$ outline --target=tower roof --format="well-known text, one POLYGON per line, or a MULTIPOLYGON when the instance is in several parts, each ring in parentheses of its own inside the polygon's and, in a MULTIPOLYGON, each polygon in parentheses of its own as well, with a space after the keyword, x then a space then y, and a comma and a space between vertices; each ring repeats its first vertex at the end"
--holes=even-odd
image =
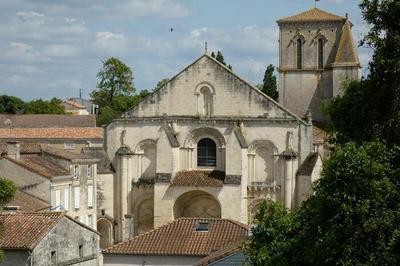
POLYGON ((355 48, 354 43, 351 31, 351 25, 350 23, 347 19, 343 26, 342 32, 339 43, 338 50, 338 51, 335 58, 334 64, 337 65, 359 65, 359 61, 356 46, 355 48))
POLYGON ((323 11, 317 8, 313 8, 304 12, 291 16, 287 17, 277 20, 277 24, 278 23, 301 22, 325 22, 330 21, 337 22, 344 21, 345 19, 344 17, 338 16, 334 14, 323 11))

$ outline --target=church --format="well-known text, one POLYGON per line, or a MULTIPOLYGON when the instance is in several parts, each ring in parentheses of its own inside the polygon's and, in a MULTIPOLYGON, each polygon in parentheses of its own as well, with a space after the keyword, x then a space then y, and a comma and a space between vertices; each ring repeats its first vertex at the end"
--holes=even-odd
POLYGON ((280 202, 289 209, 297 208, 310 194, 313 181, 318 179, 323 160, 313 144, 313 122, 326 120, 321 111, 322 104, 338 94, 341 83, 347 79, 359 78, 359 62, 351 31, 352 25, 347 16, 342 17, 314 8, 305 12, 277 21, 280 29, 279 50, 279 104, 206 53, 202 55, 166 83, 106 127, 105 140, 106 151, 115 170, 112 189, 106 188, 105 199, 113 202, 99 214, 99 219, 110 219, 109 228, 98 226, 102 236, 109 235, 108 239, 102 241, 103 247, 113 243, 117 243, 166 224, 181 217, 226 218, 250 225, 260 203, 267 198, 280 202))

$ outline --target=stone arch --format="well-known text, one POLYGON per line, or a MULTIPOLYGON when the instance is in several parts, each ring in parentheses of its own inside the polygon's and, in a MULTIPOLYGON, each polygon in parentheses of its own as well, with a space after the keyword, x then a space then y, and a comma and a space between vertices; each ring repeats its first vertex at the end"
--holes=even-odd
POLYGON ((156 177, 156 160, 157 156, 156 145, 156 141, 152 139, 145 139, 140 142, 135 146, 134 153, 137 158, 137 163, 136 170, 137 168, 139 178, 147 179, 151 179, 156 177))
POLYGON ((187 157, 188 159, 188 169, 197 168, 197 145, 200 140, 206 138, 212 139, 216 145, 216 165, 215 169, 223 171, 225 170, 225 154, 226 140, 222 133, 220 133, 217 129, 208 127, 202 127, 200 128, 196 128, 190 131, 185 140, 183 144, 184 149, 186 149, 188 153, 187 157))
POLYGON ((248 148, 249 162, 248 160, 249 170, 249 183, 253 185, 275 185, 277 180, 278 156, 278 150, 274 144, 268 140, 257 140, 250 144, 248 148))
POLYGON ((203 83, 198 84, 195 89, 195 95, 197 98, 197 113, 202 116, 209 117, 213 114, 214 108, 214 101, 215 89, 210 83, 206 82, 201 82, 203 83))
POLYGON ((208 218, 221 218, 221 206, 219 202, 215 197, 208 193, 203 191, 195 190, 184 193, 180 196, 179 196, 175 202, 173 210, 174 212, 174 219, 177 219, 181 217, 208 218))
POLYGON ((149 231, 153 229, 154 227, 154 200, 151 196, 151 198, 146 198, 137 203, 134 208, 135 218, 135 234, 141 234, 149 231))
POLYGON ((100 249, 104 249, 112 245, 113 243, 113 238, 114 232, 113 223, 111 219, 107 217, 104 216, 97 219, 97 230, 100 234, 100 249))

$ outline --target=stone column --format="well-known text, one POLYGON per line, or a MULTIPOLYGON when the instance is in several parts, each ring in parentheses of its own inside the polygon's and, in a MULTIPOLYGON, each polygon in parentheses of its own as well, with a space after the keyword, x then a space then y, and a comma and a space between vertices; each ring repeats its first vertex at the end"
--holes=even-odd
POLYGON ((292 200, 294 184, 294 164, 296 160, 297 156, 297 154, 291 149, 284 151, 281 155, 285 160, 285 167, 284 188, 284 206, 289 209, 293 208, 292 207, 292 200))

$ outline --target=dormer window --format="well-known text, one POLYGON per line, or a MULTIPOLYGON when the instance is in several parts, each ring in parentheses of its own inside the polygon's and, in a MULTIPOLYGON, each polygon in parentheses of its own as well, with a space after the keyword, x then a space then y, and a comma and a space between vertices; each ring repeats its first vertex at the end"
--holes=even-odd
POLYGON ((303 68, 303 64, 302 62, 303 58, 302 53, 303 55, 303 43, 302 39, 298 38, 300 39, 297 39, 296 45, 297 51, 297 69, 301 69, 303 68))
POLYGON ((196 227, 196 231, 199 232, 208 232, 209 230, 210 223, 208 222, 199 222, 196 227))

